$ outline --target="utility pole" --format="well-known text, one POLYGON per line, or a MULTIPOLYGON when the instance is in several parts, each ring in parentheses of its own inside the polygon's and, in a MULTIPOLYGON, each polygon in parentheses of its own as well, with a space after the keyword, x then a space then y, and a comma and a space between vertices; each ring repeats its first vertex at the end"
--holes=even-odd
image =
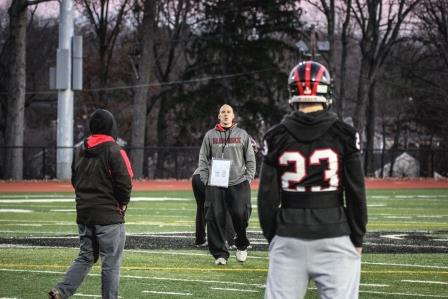
POLYGON ((58 91, 57 131, 57 165, 56 174, 57 178, 65 180, 71 178, 71 165, 73 153, 73 116, 74 106, 72 84, 72 40, 74 33, 73 8, 73 4, 72 0, 61 0, 60 5, 59 30, 59 43, 57 51, 56 82, 56 87, 58 91))

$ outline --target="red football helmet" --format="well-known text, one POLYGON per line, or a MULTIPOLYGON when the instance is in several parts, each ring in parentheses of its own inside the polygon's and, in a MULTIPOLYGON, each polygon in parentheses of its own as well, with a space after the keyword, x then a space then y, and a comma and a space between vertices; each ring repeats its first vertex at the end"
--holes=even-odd
POLYGON ((332 86, 330 74, 326 68, 319 63, 312 61, 304 61, 295 66, 289 75, 288 84, 290 95, 289 104, 292 105, 295 103, 323 103, 326 109, 332 104, 332 86))

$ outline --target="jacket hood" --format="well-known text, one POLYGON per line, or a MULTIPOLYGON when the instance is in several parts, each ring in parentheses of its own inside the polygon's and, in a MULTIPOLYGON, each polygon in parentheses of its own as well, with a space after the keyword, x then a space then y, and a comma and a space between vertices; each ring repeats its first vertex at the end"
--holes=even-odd
POLYGON ((96 109, 92 114, 90 118, 89 124, 89 128, 92 135, 98 134, 102 134, 110 136, 116 140, 118 133, 116 121, 113 115, 110 111, 103 109, 96 109))
POLYGON ((102 145, 109 142, 115 142, 114 138, 108 135, 100 134, 96 134, 89 136, 84 142, 84 146, 83 148, 86 154, 91 156, 95 156, 99 154, 102 151, 103 147, 102 145))
POLYGON ((337 121, 337 117, 335 114, 325 111, 321 111, 310 113, 305 113, 297 111, 294 111, 285 118, 282 123, 291 134, 298 140, 304 142, 308 142, 313 141, 319 138, 337 121))

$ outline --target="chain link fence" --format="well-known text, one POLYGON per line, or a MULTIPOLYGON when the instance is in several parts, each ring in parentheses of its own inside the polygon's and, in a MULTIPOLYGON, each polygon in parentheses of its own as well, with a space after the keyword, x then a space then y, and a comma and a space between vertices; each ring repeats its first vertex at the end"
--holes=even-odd
MULTIPOLYGON (((412 149, 410 150, 399 149, 395 150, 374 150, 374 163, 375 177, 429 177, 448 176, 448 151, 436 149, 412 149)), ((197 166, 200 147, 145 147, 143 148, 126 148, 126 152, 144 151, 143 177, 149 179, 189 179, 197 166)), ((52 179, 56 178, 56 157, 57 147, 27 146, 22 147, 13 147, 13 149, 23 149, 23 179, 52 179)), ((3 179, 4 174, 5 156, 6 147, 0 147, 0 175, 3 179)), ((262 158, 260 153, 257 154, 257 175, 258 175, 262 158)))

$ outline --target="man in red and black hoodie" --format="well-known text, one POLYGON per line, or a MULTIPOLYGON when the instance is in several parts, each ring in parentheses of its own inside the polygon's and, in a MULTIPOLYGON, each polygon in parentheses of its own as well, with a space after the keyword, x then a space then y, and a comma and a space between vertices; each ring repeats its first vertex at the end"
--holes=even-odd
POLYGON ((124 218, 127 205, 129 203, 132 187, 131 179, 133 175, 132 169, 126 153, 116 142, 117 136, 117 128, 115 118, 108 110, 98 109, 91 115, 89 126, 91 134, 80 147, 76 148, 72 166, 72 184, 75 189, 76 197, 77 221, 80 240, 80 250, 79 255, 66 273, 63 282, 58 283, 49 293, 49 298, 67 298, 74 294, 90 270, 93 264, 101 257, 102 265, 102 298, 118 298, 118 292, 121 258, 125 243, 125 237, 124 218))

